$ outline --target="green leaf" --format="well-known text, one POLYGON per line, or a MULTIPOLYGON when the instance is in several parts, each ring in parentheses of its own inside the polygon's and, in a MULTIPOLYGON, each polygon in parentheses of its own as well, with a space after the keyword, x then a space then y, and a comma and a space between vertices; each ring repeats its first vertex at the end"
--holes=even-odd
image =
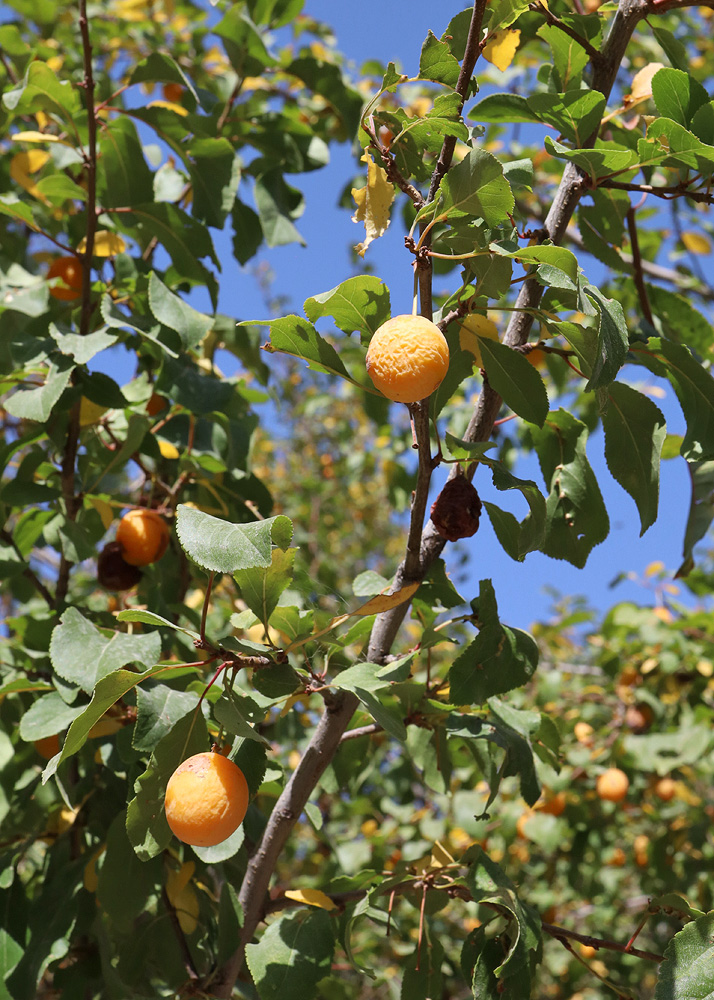
POLYGON ((444 959, 444 949, 438 940, 434 939, 418 947, 406 960, 403 964, 404 970, 401 987, 401 1000, 428 1000, 441 997, 443 993, 443 985, 442 966, 444 959))
POLYGON ((27 115, 42 111, 59 116, 68 122, 73 123, 75 118, 82 112, 78 92, 69 80, 60 81, 50 67, 42 60, 34 60, 29 62, 24 80, 19 86, 11 90, 6 90, 2 100, 6 108, 17 115, 27 115))
POLYGON ((189 557, 201 567, 212 572, 232 574, 239 570, 271 566, 273 543, 285 549, 292 535, 292 522, 284 515, 245 524, 234 524, 182 504, 177 507, 176 530, 182 547, 189 557))
POLYGON ((560 94, 535 94, 527 99, 528 106, 540 120, 555 127, 560 133, 579 147, 583 147, 589 138, 599 125, 606 106, 606 98, 597 91, 587 91, 575 90, 560 94))
POLYGON ((529 953, 537 950, 541 940, 540 922, 537 913, 519 899, 516 888, 501 868, 487 856, 479 846, 467 851, 470 865, 467 877, 467 884, 475 901, 493 903, 510 922, 508 941, 508 952, 499 965, 493 971, 496 977, 509 978, 529 964, 529 953))
MULTIPOLYGON (((270 743, 247 721, 241 711, 245 703, 249 703, 250 699, 238 697, 232 689, 227 688, 213 707, 213 712, 216 719, 228 732, 234 736, 264 744, 269 747, 270 743)), ((257 708, 253 702, 252 708, 257 708)))
POLYGON ((461 705, 482 704, 495 694, 501 694, 523 685, 531 678, 538 664, 538 648, 532 637, 525 632, 502 625, 499 619, 495 594, 490 580, 480 580, 478 601, 473 603, 478 621, 479 633, 454 661, 449 672, 450 697, 453 704, 461 705))
POLYGON ((240 589, 242 598, 267 629, 269 620, 282 593, 292 580, 294 559, 297 552, 296 547, 285 550, 277 549, 272 550, 272 561, 270 567, 256 567, 236 572, 233 576, 240 589))
POLYGON ((201 258, 210 257, 217 266, 218 261, 211 237, 206 227, 176 205, 154 202, 135 205, 131 213, 116 216, 116 224, 129 236, 138 240, 142 250, 146 250, 153 240, 157 240, 166 250, 178 275, 194 283, 206 285, 213 299, 216 299, 216 279, 201 262, 201 258))
POLYGON ((685 576, 694 568, 694 549, 697 543, 704 538, 714 518, 714 461, 687 462, 691 481, 691 497, 683 547, 683 560, 676 574, 677 578, 685 576))
POLYGON ((125 670, 118 670, 97 680, 90 704, 72 722, 60 752, 52 758, 44 769, 42 779, 44 783, 54 774, 61 763, 69 757, 78 752, 85 743, 92 728, 111 707, 128 692, 152 674, 152 670, 141 674, 125 670))
POLYGON ((390 297, 389 291, 384 282, 372 275, 360 275, 348 279, 329 291, 307 299, 303 307, 306 315, 313 325, 320 317, 330 315, 339 329, 348 334, 358 330, 365 338, 371 337, 376 331, 391 315, 390 297))
POLYGON ((623 309, 618 301, 606 297, 594 286, 586 285, 583 292, 593 301, 599 314, 597 353, 595 363, 586 387, 586 391, 608 386, 615 379, 627 356, 629 340, 623 309))
POLYGON ((689 129, 693 117, 699 107, 709 102, 709 95, 701 83, 687 73, 678 69, 662 68, 652 77, 652 94, 659 114, 676 122, 685 128, 689 129))
POLYGON ((155 613, 137 609, 128 609, 118 613, 116 617, 119 622, 138 622, 163 627, 167 627, 185 633, 193 639, 199 638, 199 633, 187 628, 181 626, 155 613))
POLYGON ((546 503, 546 537, 543 551, 554 558, 564 559, 581 568, 585 565, 589 554, 593 547, 603 541, 609 533, 609 519, 596 478, 586 456, 587 426, 568 412, 561 409, 550 414, 542 429, 532 427, 531 431, 545 481, 550 490, 546 503))
POLYGON ((116 927, 121 927, 127 933, 131 933, 132 923, 149 904, 149 897, 153 896, 163 877, 163 866, 160 860, 148 865, 137 857, 128 839, 123 816, 117 815, 109 827, 106 837, 106 850, 98 876, 96 896, 96 903, 116 927), (132 885, 132 892, 127 892, 127 884, 132 885))
POLYGON ((490 17, 488 24, 489 32, 493 32, 508 27, 514 23, 529 6, 529 0, 498 0, 492 5, 490 17))
MULTIPOLYGON (((583 71, 589 61, 589 57, 584 47, 577 40, 557 25, 542 25, 536 33, 550 46, 553 59, 553 82, 559 91, 578 91, 583 71)), ((588 41, 595 42, 601 30, 599 17, 565 15, 560 19, 576 34, 588 41)))
POLYGON ((234 235, 232 244, 234 255, 240 264, 244 265, 256 254, 263 240, 263 233, 259 217, 252 209, 236 199, 233 206, 232 217, 234 235))
POLYGON ((276 66, 276 61, 268 51, 261 35, 255 25, 240 6, 233 6, 212 30, 224 40, 227 54, 240 79, 249 76, 261 76, 267 67, 276 66))
POLYGON ((651 338, 645 348, 637 348, 636 358, 655 374, 668 379, 675 391, 687 424, 687 430, 681 445, 681 454, 689 461, 697 462, 714 458, 714 379, 692 355, 688 348, 665 339, 651 338))
MULTIPOLYGON (((614 143, 598 142, 594 149, 582 149, 572 150, 546 135, 544 142, 546 149, 554 155, 572 162, 581 168, 588 176, 593 187, 597 186, 597 179, 603 175, 615 173, 623 173, 629 168, 638 169, 639 159, 637 152, 614 143)), ((625 173, 624 180, 628 179, 625 173)))
POLYGON ((232 144, 225 138, 198 137, 187 147, 190 155, 189 168, 193 192, 192 213, 194 217, 210 226, 222 228, 227 216, 231 211, 240 179, 240 167, 232 144))
POLYGON ((212 318, 195 310, 181 298, 169 290, 152 270, 149 279, 149 307, 156 320, 179 334, 183 347, 187 350, 195 349, 213 326, 212 318))
POLYGON ((137 63, 132 72, 130 79, 130 84, 164 82, 177 82, 190 93, 190 99, 197 103, 199 99, 196 89, 190 77, 182 70, 180 64, 167 54, 160 52, 152 52, 149 56, 137 63))
POLYGON ((420 58, 419 73, 420 78, 433 81, 454 88, 458 80, 460 69, 459 63, 451 52, 448 44, 439 40, 430 30, 422 46, 420 58))
POLYGON ((72 356, 76 364, 81 365, 86 364, 99 353, 115 344, 118 338, 116 334, 109 333, 103 328, 83 336, 72 332, 65 333, 59 330, 54 324, 50 323, 49 332, 61 353, 65 355, 72 356))
POLYGON ((678 38, 668 29, 661 27, 652 21, 651 27, 655 38, 659 43, 672 66, 676 69, 686 72, 689 67, 689 60, 686 48, 678 38))
POLYGON ((661 451, 666 434, 666 421, 659 408, 647 397, 623 383, 615 382, 608 387, 609 403, 602 420, 605 436, 605 457, 609 469, 615 479, 635 501, 640 515, 641 536, 657 518, 659 491, 659 471, 661 451))
POLYGON ((480 338, 480 343, 483 362, 490 385, 502 398, 505 404, 517 414, 530 423, 542 426, 548 414, 549 402, 544 383, 539 373, 527 360, 523 354, 497 341, 480 338))
POLYGON ((99 680, 129 663, 136 663, 148 667, 156 663, 161 655, 161 640, 158 633, 132 635, 97 628, 74 607, 69 607, 60 618, 60 623, 53 629, 50 645, 50 657, 55 671, 63 678, 89 693, 93 691, 99 680))
POLYGON ((517 94, 505 93, 497 93, 485 97, 471 108, 468 113, 468 117, 475 121, 493 123, 528 123, 539 122, 540 118, 531 108, 527 99, 517 94))
POLYGON ((488 226, 495 226, 507 220, 508 214, 513 212, 515 202, 509 183, 503 175, 503 165, 491 154, 481 149, 472 149, 465 158, 447 173, 440 185, 442 199, 438 211, 439 218, 451 218, 466 215, 482 218, 488 226))
POLYGON ((55 690, 36 699, 20 720, 19 733, 23 740, 32 741, 59 733, 70 725, 84 710, 86 706, 69 706, 55 690))
POLYGON ((664 960, 659 967, 657 984, 655 988, 654 1000, 671 1000, 676 997, 685 1000, 706 1000, 714 995, 714 911, 689 923, 670 940, 664 952, 664 960))
POLYGON ((291 355, 305 360, 311 369, 319 372, 341 376, 356 385, 360 384, 351 378, 334 347, 321 337, 310 322, 295 315, 288 315, 270 323, 270 342, 266 349, 291 355))
POLYGON ((296 242, 306 246, 305 241, 293 223, 293 220, 300 217, 304 209, 304 199, 301 192, 287 184, 279 171, 275 170, 266 173, 255 180, 254 195, 263 234, 268 247, 280 246, 296 242))
POLYGON ((100 156, 101 168, 97 176, 97 195, 102 206, 107 208, 124 207, 150 202, 153 198, 153 176, 146 162, 133 120, 126 116, 120 116, 105 123, 99 133, 98 151, 100 156))
POLYGON ((203 716, 194 710, 184 715, 158 743, 144 772, 134 782, 135 797, 129 802, 126 819, 127 834, 137 856, 143 861, 149 860, 163 851, 170 843, 172 835, 164 814, 164 801, 166 785, 171 775, 181 762, 196 753, 206 751, 209 745, 208 734, 203 716))
POLYGON ((705 358, 714 343, 714 326, 695 306, 688 295, 677 293, 659 286, 647 284, 647 294, 652 310, 668 339, 683 345, 705 358))
POLYGON ((55 405, 68 385, 75 366, 68 358, 64 358, 58 363, 49 365, 44 382, 41 386, 32 388, 21 388, 8 398, 3 404, 8 413, 19 419, 32 420, 43 423, 47 421, 55 405))
POLYGON ((308 907, 302 910, 282 914, 272 921, 257 943, 247 945, 246 960, 261 1000, 312 1000, 316 993, 317 983, 330 972, 334 948, 334 932, 331 918, 325 910, 313 907, 308 907))
POLYGON ((577 281, 578 271, 577 259, 572 252, 564 248, 549 244, 545 244, 520 248, 515 251, 506 251, 498 243, 492 243, 490 249, 499 255, 519 260, 524 263, 532 263, 540 265, 550 265, 564 272, 574 287, 577 281))
POLYGON ((699 171, 706 178, 710 178, 714 170, 714 145, 709 145, 699 140, 687 128, 672 120, 665 118, 657 118, 649 125, 647 131, 647 140, 655 142, 662 151, 663 155, 662 161, 665 166, 686 167, 699 171))
POLYGON ((160 683, 150 687, 138 686, 136 693, 137 715, 132 734, 132 744, 139 752, 152 752, 163 737, 168 734, 176 723, 188 713, 194 710, 198 704, 199 696, 195 691, 179 691, 160 683))
POLYGON ((705 143, 710 145, 714 144, 714 101, 710 101, 700 106, 694 115, 691 122, 691 129, 697 137, 705 143))

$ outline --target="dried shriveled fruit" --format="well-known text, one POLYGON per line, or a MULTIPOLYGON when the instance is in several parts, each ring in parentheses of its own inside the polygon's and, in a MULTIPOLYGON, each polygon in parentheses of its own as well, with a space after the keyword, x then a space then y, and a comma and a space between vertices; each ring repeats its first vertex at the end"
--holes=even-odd
POLYGON ((432 505, 431 510, 431 519, 438 533, 449 542, 474 535, 478 529, 482 505, 476 489, 468 479, 461 475, 448 481, 432 505))

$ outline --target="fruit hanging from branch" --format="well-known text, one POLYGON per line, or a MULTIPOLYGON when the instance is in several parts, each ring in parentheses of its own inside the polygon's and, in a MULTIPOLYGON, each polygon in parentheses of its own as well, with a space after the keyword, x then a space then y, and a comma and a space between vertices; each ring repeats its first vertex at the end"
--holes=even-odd
POLYGON ((366 366, 373 383, 386 397, 395 402, 414 403, 427 397, 438 388, 446 374, 449 364, 449 349, 445 337, 434 323, 422 316, 400 315, 390 319, 377 329, 371 339, 366 358, 366 366))

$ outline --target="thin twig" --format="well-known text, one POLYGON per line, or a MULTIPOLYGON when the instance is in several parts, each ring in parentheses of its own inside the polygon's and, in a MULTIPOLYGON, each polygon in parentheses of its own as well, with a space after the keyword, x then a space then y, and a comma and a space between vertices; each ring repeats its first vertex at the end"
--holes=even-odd
POLYGON ((555 15, 539 0, 537 0, 529 5, 529 9, 542 15, 548 23, 562 31, 579 44, 588 55, 590 60, 593 65, 597 65, 602 58, 600 51, 593 46, 590 42, 565 22, 555 15))
POLYGON ((656 953, 634 948, 630 948, 615 941, 599 938, 569 930, 565 928, 547 923, 543 923, 542 928, 545 933, 557 940, 563 941, 570 939, 597 949, 609 950, 632 955, 636 957, 656 962, 663 962, 663 956, 656 953))
POLYGON ((698 203, 714 204, 714 194, 708 191, 694 191, 682 185, 658 185, 640 184, 632 182, 622 182, 607 178, 597 180, 597 188, 607 188, 652 195, 665 200, 672 200, 683 196, 698 203))
POLYGON ((653 316, 648 296, 641 264, 642 260, 639 245, 635 212, 635 206, 630 206, 627 212, 627 222, 632 252, 634 274, 633 276, 643 314, 650 326, 654 325, 653 316))

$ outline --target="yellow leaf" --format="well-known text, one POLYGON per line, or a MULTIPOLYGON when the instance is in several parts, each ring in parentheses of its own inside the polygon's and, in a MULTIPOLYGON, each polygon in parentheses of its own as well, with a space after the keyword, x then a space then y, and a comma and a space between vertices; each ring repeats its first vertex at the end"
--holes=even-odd
POLYGON ((59 137, 50 133, 45 133, 37 131, 26 131, 14 133, 10 137, 11 140, 17 142, 44 143, 60 142, 59 137))
POLYGON ((189 112, 182 105, 167 101, 158 99, 151 102, 147 105, 148 108, 157 107, 161 107, 172 111, 181 116, 187 116, 189 112))
POLYGON ((158 444, 159 450, 163 458, 168 459, 177 459, 179 456, 179 451, 173 444, 163 439, 158 439, 158 444))
POLYGON ((471 314, 464 319, 459 334, 459 347, 473 354, 475 367, 483 368, 483 362, 479 340, 481 338, 498 341, 498 330, 495 323, 485 316, 478 314, 471 314))
POLYGON ((172 868, 168 870, 166 880, 166 892, 170 902, 175 910, 182 930, 187 934, 193 933, 198 925, 199 905, 198 897, 190 884, 195 868, 195 862, 185 862, 178 871, 172 868))
POLYGON ((80 403, 79 421, 82 428, 98 422, 105 413, 108 412, 107 408, 93 402, 86 397, 82 397, 80 403))
POLYGON ((314 889, 306 889, 304 890, 287 890, 284 895, 290 899, 330 911, 336 908, 336 904, 322 891, 314 889))
POLYGON ((362 258, 369 244, 384 233, 390 222, 390 209, 394 196, 394 187, 388 180, 385 170, 374 162, 369 154, 365 153, 361 159, 368 164, 367 186, 359 189, 353 187, 351 194, 357 206, 357 210, 352 218, 353 222, 365 222, 366 239, 354 248, 362 258))
POLYGON ((85 867, 83 877, 83 885, 86 890, 94 894, 97 890, 98 884, 97 862, 106 849, 106 843, 94 852, 85 867))
POLYGON ((455 864, 454 859, 445 847, 437 840, 433 845, 430 853, 413 863, 412 867, 415 869, 416 873, 421 875, 429 871, 446 867, 455 864))
POLYGON ((662 572, 665 568, 664 562, 657 560, 650 563, 645 569, 644 574, 645 578, 649 578, 662 572))
POLYGON ((93 496, 85 497, 85 502, 97 511, 100 517, 105 531, 111 525, 114 519, 114 514, 113 509, 109 503, 99 497, 93 496))
POLYGON ((519 29, 503 29, 495 32, 487 43, 482 52, 484 58, 502 72, 508 69, 512 62, 519 44, 521 33, 519 29))
POLYGON ((9 170, 11 178, 31 195, 46 203, 47 199, 39 191, 30 175, 38 172, 50 160, 50 154, 44 150, 32 149, 27 151, 19 152, 12 157, 9 170))
POLYGON ((711 253, 712 249, 711 243, 707 236, 697 232, 683 232, 681 235, 682 242, 689 252, 699 255, 707 255, 711 253))
MULTIPOLYGON (((95 235, 93 255, 97 257, 111 257, 123 252, 126 248, 126 244, 122 238, 115 233, 104 230, 100 230, 95 235)), ((86 238, 83 238, 77 248, 77 253, 82 253, 86 252, 86 238)))
POLYGON ((625 99, 626 106, 645 100, 652 96, 652 78, 658 70, 664 68, 662 63, 655 62, 647 65, 632 77, 631 93, 625 99))

